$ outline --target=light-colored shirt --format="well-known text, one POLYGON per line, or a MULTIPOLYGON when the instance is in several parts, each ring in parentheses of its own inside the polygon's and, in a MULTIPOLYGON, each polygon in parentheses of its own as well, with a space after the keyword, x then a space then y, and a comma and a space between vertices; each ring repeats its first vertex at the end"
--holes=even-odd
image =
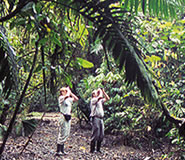
POLYGON ((101 99, 100 98, 99 102, 97 97, 93 97, 95 98, 92 98, 90 104, 91 112, 90 117, 96 116, 100 117, 104 117, 103 103, 107 100, 105 98, 101 99))
POLYGON ((64 100, 64 96, 60 96, 58 99, 59 104, 59 108, 61 113, 71 115, 72 106, 73 102, 73 98, 69 97, 64 100))

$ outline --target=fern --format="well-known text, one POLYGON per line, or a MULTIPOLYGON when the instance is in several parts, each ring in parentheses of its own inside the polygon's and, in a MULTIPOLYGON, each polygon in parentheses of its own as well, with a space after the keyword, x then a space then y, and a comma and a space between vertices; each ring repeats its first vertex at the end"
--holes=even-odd
POLYGON ((37 126, 38 122, 34 119, 26 119, 28 120, 23 120, 22 123, 25 137, 26 136, 27 136, 31 134, 33 132, 34 132, 37 126))

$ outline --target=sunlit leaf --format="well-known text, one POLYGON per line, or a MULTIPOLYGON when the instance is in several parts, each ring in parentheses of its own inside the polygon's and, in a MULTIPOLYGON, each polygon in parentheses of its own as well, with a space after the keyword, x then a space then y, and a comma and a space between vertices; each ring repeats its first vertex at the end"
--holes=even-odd
POLYGON ((176 101, 177 104, 182 104, 184 102, 182 100, 178 99, 176 101))
POLYGON ((151 58, 152 61, 160 61, 162 59, 158 56, 152 55, 151 58))
POLYGON ((94 67, 94 64, 91 62, 90 62, 87 60, 77 57, 76 59, 79 64, 84 68, 90 68, 94 67))

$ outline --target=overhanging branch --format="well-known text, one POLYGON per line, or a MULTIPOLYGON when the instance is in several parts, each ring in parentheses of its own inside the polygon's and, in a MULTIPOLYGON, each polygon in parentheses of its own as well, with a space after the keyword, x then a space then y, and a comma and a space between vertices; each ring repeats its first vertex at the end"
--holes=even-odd
POLYGON ((0 18, 0 22, 3 22, 8 20, 15 16, 15 15, 21 11, 21 9, 30 1, 22 1, 20 0, 18 3, 17 8, 15 10, 4 17, 0 18))

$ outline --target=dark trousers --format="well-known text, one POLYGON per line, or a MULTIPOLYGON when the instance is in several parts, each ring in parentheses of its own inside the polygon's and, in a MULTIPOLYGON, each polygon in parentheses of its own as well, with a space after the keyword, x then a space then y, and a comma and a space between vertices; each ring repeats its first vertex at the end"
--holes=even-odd
POLYGON ((92 122, 91 120, 92 126, 92 130, 91 143, 91 147, 90 151, 92 154, 95 150, 95 146, 97 142, 97 151, 100 152, 101 142, 103 141, 104 135, 104 125, 103 118, 93 117, 92 118, 92 122))

